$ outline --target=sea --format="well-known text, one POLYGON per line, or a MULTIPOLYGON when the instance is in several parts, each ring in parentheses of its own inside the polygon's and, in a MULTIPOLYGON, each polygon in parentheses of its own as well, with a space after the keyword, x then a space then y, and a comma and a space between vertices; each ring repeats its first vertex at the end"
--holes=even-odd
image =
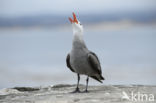
MULTIPOLYGON (((0 28, 0 89, 5 88, 19 87, 24 86, 24 87, 45 86, 59 84, 77 84, 77 75, 69 70, 66 65, 66 56, 70 51, 72 47, 72 40, 73 36, 72 32, 72 28, 70 27, 60 27, 56 28, 52 27, 24 27, 4 28, 0 28)), ((91 79, 89 81, 89 85, 132 85, 130 84, 139 85, 156 85, 156 26, 150 25, 137 25, 124 28, 119 28, 107 29, 103 28, 98 29, 90 28, 84 28, 84 39, 88 49, 96 53, 100 61, 102 69, 102 74, 105 79, 102 84, 95 80, 91 79)), ((82 74, 80 83, 85 85, 86 76, 82 74)))

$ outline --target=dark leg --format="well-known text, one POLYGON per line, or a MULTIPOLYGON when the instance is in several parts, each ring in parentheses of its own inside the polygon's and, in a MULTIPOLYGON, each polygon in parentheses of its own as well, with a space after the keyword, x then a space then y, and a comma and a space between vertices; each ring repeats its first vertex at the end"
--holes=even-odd
POLYGON ((78 79, 77 86, 75 90, 76 91, 71 92, 74 93, 80 92, 79 87, 80 76, 81 75, 77 74, 78 79))
POLYGON ((88 88, 89 76, 87 76, 86 83, 86 90, 83 92, 88 92, 87 88, 88 90, 88 88))

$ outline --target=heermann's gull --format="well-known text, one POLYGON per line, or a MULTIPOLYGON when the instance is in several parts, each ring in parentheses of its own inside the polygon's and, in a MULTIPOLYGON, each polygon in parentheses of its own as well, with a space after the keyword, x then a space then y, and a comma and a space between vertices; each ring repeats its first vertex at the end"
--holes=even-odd
POLYGON ((74 37, 73 38, 72 48, 71 52, 67 55, 66 62, 68 68, 73 72, 77 73, 78 80, 76 90, 73 92, 80 92, 79 88, 80 74, 87 75, 86 84, 86 88, 85 92, 89 92, 87 91, 89 78, 90 77, 102 83, 101 79, 102 80, 104 80, 104 77, 102 76, 102 72, 99 60, 95 53, 94 53, 87 49, 87 48, 83 39, 83 27, 77 19, 75 13, 73 13, 73 20, 69 16, 69 19, 72 25, 74 37))

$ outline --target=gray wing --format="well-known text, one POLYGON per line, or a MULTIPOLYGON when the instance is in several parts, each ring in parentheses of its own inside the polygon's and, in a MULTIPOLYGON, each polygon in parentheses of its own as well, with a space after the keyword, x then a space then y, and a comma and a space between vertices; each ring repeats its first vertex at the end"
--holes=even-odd
POLYGON ((75 72, 71 66, 70 61, 70 54, 68 54, 66 58, 66 64, 69 69, 73 72, 75 72))
POLYGON ((104 80, 104 76, 103 78, 102 73, 100 62, 98 58, 95 53, 91 52, 89 53, 88 54, 88 61, 91 67, 92 67, 95 72, 99 74, 100 78, 98 78, 95 76, 90 76, 93 78, 101 82, 100 80, 104 80))
POLYGON ((100 62, 98 58, 95 53, 91 52, 88 54, 88 59, 89 63, 94 70, 99 74, 102 74, 100 63, 100 62))

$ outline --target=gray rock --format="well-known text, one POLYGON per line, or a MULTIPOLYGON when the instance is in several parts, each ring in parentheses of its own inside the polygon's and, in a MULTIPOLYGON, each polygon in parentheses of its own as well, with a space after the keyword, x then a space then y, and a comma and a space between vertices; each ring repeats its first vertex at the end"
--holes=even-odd
MULTIPOLYGON (((156 101, 156 86, 137 85, 112 85, 94 86, 89 86, 88 91, 89 89, 89 93, 70 93, 75 90, 75 85, 66 85, 60 84, 62 85, 56 85, 52 87, 51 88, 51 89, 40 88, 40 90, 28 92, 29 91, 22 90, 22 92, 18 93, 11 92, 11 94, 7 93, 3 93, 8 95, 0 95, 0 103, 131 103, 134 101, 134 102, 141 103, 147 103, 151 102, 148 100, 152 100, 152 94, 154 97, 154 101, 153 103, 156 101), (143 98, 143 101, 139 101, 142 99, 137 97, 141 97, 142 93, 144 95, 147 95, 148 98, 143 98), (136 98, 132 98, 132 94, 133 92, 133 95, 137 95, 136 98), (135 101, 133 100, 137 100, 138 101, 135 101)), ((81 85, 81 91, 85 89, 85 86, 81 85)))

